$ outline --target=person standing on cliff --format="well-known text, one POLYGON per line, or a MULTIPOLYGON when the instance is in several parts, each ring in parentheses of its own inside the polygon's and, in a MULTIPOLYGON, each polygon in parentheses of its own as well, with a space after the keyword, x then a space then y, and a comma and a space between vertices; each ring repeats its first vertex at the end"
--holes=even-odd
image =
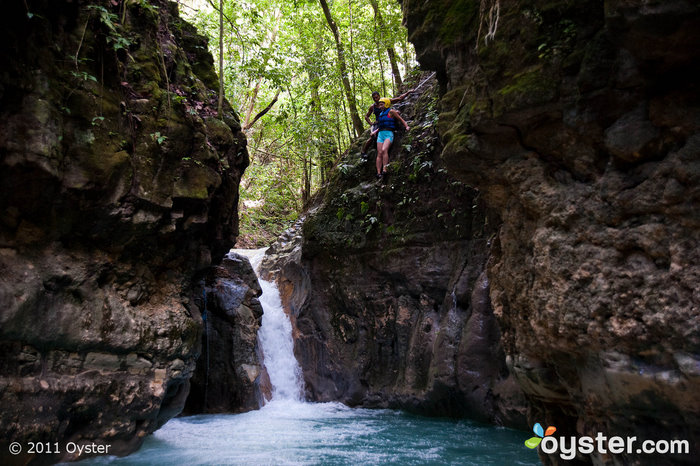
POLYGON ((377 121, 377 128, 372 134, 377 134, 377 156, 376 160, 377 178, 380 179, 387 174, 387 166, 389 161, 388 152, 394 138, 394 132, 397 127, 397 122, 400 122, 407 132, 409 130, 409 126, 396 110, 389 108, 391 104, 391 99, 383 98, 376 104, 380 111, 377 121))
MULTIPOLYGON (((380 112, 378 104, 381 98, 379 92, 375 91, 372 94, 372 98, 374 102, 369 108, 365 116, 365 119, 370 126, 372 131, 369 139, 364 144, 362 148, 361 155, 363 160, 367 160, 367 153, 373 141, 376 141, 376 133, 378 117, 380 112), (375 114, 375 122, 373 123, 370 119, 371 114, 375 114)), ((389 99, 391 105, 402 101, 415 90, 411 89, 397 97, 389 99)))

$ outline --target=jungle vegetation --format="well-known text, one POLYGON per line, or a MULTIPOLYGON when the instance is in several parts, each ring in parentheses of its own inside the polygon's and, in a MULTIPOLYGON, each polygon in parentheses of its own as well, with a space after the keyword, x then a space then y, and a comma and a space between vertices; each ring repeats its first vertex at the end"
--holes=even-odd
POLYGON ((294 221, 314 192, 327 181, 329 172, 353 139, 368 127, 363 117, 371 103, 371 92, 376 90, 384 96, 396 95, 406 75, 415 65, 415 54, 402 24, 400 5, 394 0, 181 0, 180 12, 207 37, 220 75, 223 94, 239 112, 241 124, 247 136, 251 163, 242 180, 240 211, 241 223, 238 247, 259 247, 269 245, 285 227, 294 221))

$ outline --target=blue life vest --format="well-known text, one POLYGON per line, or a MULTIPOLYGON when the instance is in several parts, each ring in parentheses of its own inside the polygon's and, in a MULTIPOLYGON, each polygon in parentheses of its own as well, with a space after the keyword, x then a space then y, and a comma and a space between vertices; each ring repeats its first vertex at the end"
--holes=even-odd
POLYGON ((388 115, 391 109, 386 109, 382 112, 381 112, 377 120, 379 124, 379 130, 395 130, 396 127, 394 118, 393 118, 388 115))

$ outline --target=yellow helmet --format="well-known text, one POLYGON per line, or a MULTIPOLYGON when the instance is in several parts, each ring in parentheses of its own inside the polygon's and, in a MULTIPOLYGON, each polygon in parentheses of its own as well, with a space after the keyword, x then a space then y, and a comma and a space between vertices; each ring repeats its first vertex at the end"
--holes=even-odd
POLYGON ((379 99, 379 101, 384 103, 385 104, 385 108, 390 108, 391 106, 391 99, 387 98, 383 98, 379 99))

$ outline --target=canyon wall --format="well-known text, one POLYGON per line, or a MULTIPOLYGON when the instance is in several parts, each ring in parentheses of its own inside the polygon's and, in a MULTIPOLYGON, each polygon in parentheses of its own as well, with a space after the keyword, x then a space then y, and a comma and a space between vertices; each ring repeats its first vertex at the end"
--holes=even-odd
MULTIPOLYGON (((690 441, 691 455, 580 455, 568 464, 692 464, 700 452, 700 293, 700 182, 700 5, 687 1, 524 1, 472 0, 421 2, 403 0, 404 17, 422 67, 436 71, 443 91, 437 124, 444 147, 441 156, 450 175, 477 188, 487 206, 496 211, 502 223, 492 244, 486 274, 490 283, 489 296, 497 319, 507 363, 531 405, 529 421, 558 427, 558 435, 629 435, 641 440, 682 439, 690 441)), ((540 455, 546 464, 565 463, 556 455, 540 455)))
MULTIPOLYGON (((489 281, 484 273, 489 245, 496 226, 476 191, 448 176, 440 157, 442 146, 435 128, 439 91, 433 78, 396 107, 411 126, 410 131, 399 133, 391 148, 388 178, 380 181, 375 178, 374 157, 377 149, 370 151, 370 161, 363 161, 359 151, 364 139, 356 141, 340 161, 326 189, 319 193, 307 217, 270 248, 262 265, 263 275, 276 276, 283 302, 295 325, 295 352, 303 371, 308 399, 318 401, 339 400, 353 406, 401 408, 424 414, 473 418, 525 428, 524 398, 507 369, 499 331, 488 298, 489 281)), ((413 85, 430 76, 426 73, 412 78, 413 85)))
POLYGON ((182 410, 201 345, 202 327, 199 280, 207 278, 206 285, 217 286, 209 267, 219 263, 237 237, 238 184, 249 158, 236 113, 225 102, 224 115, 217 115, 217 81, 206 41, 177 16, 177 4, 163 1, 137 2, 45 0, 4 4, 0 25, 0 216, 0 456, 3 464, 38 464, 76 458, 65 450, 66 443, 111 445, 109 453, 121 455, 135 450, 146 436, 182 410), (59 443, 62 454, 31 456, 26 450, 29 441, 59 443), (17 440, 25 449, 18 457, 8 455, 8 445, 17 440))

